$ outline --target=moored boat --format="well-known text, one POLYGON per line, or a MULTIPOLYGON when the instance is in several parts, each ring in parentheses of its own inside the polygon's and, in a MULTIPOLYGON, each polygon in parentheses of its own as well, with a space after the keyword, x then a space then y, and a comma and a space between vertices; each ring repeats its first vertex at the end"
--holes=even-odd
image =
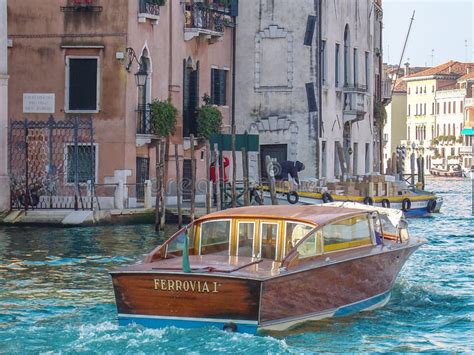
POLYGON ((226 330, 254 333, 258 330, 285 330, 302 322, 335 316, 344 316, 358 311, 374 309, 388 302, 391 289, 399 272, 410 255, 423 244, 423 240, 409 236, 406 223, 400 215, 384 213, 383 209, 371 209, 319 206, 258 206, 225 210, 205 216, 174 235, 146 256, 142 263, 111 271, 120 325, 135 323, 151 327, 162 327, 170 325, 189 328, 204 326, 215 326, 226 330))

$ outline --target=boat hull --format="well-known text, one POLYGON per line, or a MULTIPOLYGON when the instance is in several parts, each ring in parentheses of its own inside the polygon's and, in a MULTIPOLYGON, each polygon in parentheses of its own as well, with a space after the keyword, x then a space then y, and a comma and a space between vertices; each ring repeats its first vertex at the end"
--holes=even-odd
POLYGON ((355 255, 346 259, 336 255, 325 255, 324 260, 306 265, 304 269, 297 266, 277 276, 263 279, 254 279, 240 272, 233 276, 216 272, 184 274, 178 271, 170 273, 157 270, 127 272, 123 271, 111 272, 112 276, 118 312, 119 324, 126 325, 134 323, 149 327, 158 327, 175 326, 185 328, 192 328, 210 326, 246 333, 255 333, 259 330, 285 330, 308 320, 345 316, 350 314, 383 306, 389 299, 391 289, 400 270, 411 253, 422 244, 402 245, 394 244, 390 246, 368 248, 365 256, 355 255), (184 291, 184 282, 195 283, 192 291, 189 285, 184 291))

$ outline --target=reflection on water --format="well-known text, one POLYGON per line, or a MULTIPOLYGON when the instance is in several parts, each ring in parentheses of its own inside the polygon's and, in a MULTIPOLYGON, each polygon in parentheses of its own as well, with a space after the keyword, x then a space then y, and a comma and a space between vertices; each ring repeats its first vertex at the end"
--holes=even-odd
POLYGON ((469 181, 457 180, 453 183, 443 180, 432 180, 429 187, 444 197, 443 213, 430 219, 411 220, 411 233, 426 237, 429 243, 413 255, 397 280, 391 300, 385 308, 344 318, 307 323, 290 332, 264 334, 260 336, 229 334, 216 329, 187 330, 172 328, 153 330, 135 326, 119 327, 115 320, 116 313, 112 288, 108 270, 118 266, 134 263, 177 229, 172 225, 161 237, 156 234, 151 226, 133 226, 63 229, 39 228, 0 228, 0 352, 104 352, 119 353, 187 351, 210 352, 306 352, 437 351, 470 352, 474 350, 474 259, 474 220, 470 214, 471 191, 469 181))

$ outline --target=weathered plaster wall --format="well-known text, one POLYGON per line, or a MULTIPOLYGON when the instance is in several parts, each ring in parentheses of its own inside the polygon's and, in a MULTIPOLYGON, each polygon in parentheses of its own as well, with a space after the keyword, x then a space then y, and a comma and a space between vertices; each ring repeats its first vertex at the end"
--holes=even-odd
POLYGON ((10 204, 10 192, 8 172, 8 88, 7 47, 7 0, 0 0, 0 213, 9 210, 10 204))

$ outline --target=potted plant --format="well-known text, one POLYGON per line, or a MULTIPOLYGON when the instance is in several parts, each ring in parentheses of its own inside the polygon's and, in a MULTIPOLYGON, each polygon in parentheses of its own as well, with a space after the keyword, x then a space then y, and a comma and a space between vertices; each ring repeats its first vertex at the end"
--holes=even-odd
POLYGON ((220 133, 222 128, 222 114, 219 109, 211 104, 211 99, 208 94, 204 94, 203 98, 204 104, 198 110, 197 124, 198 126, 198 134, 200 138, 209 139, 211 135, 216 133, 220 133))
POLYGON ((178 111, 169 100, 162 100, 154 99, 150 105, 150 117, 151 127, 154 134, 158 136, 163 138, 167 138, 171 136, 175 133, 177 115, 178 111))

